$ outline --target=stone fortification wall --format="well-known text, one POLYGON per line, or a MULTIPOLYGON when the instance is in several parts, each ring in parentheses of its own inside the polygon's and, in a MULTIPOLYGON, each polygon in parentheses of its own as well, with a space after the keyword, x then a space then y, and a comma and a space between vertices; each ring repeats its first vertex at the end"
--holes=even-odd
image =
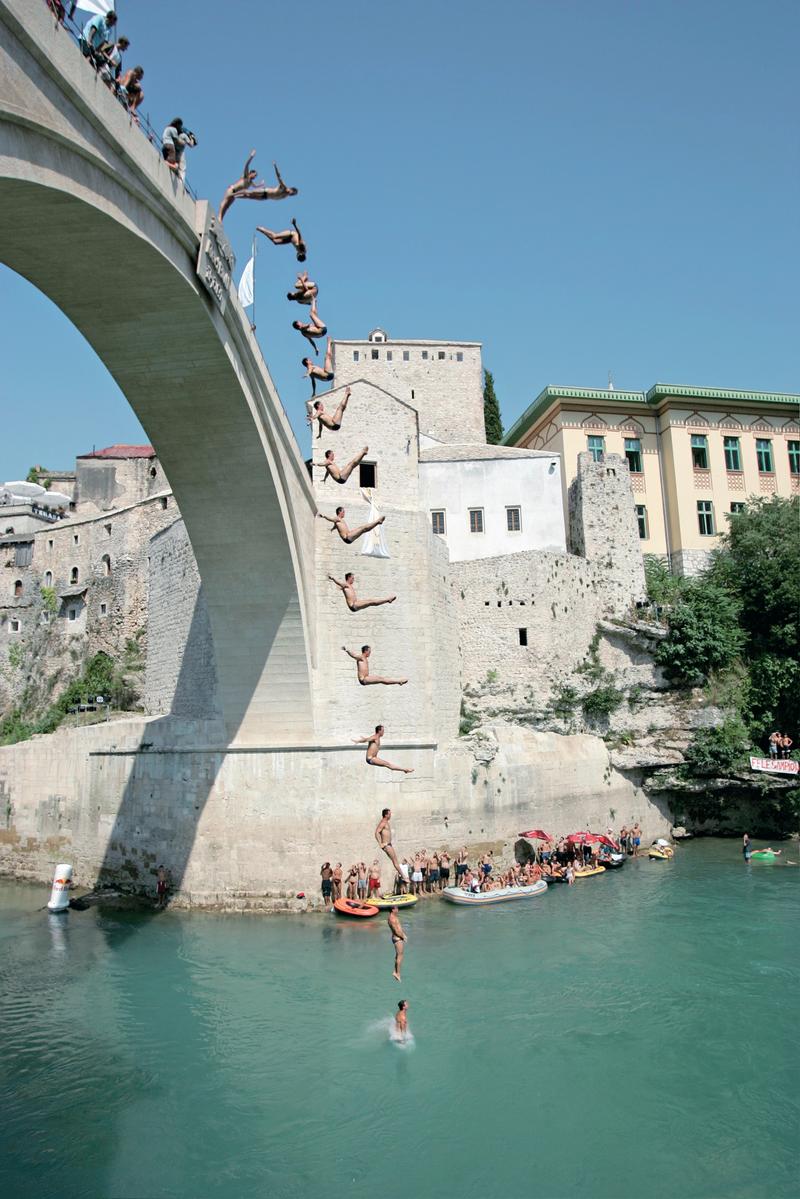
POLYGON ((149 549, 148 650, 145 679, 145 709, 148 713, 212 719, 220 717, 215 658, 209 618, 194 556, 183 521, 179 519, 151 539, 149 549))
MULTIPOLYGON (((169 491, 128 507, 87 516, 81 515, 46 526, 35 535, 32 561, 27 567, 11 567, 2 571, 6 594, 0 600, 0 655, 7 664, 0 674, 0 711, 14 704, 31 684, 47 683, 42 701, 54 698, 75 675, 86 658, 100 651, 119 658, 128 640, 142 635, 146 628, 148 583, 147 555, 149 539, 175 517, 176 507, 169 491), (55 613, 46 611, 41 588, 52 588, 56 597, 55 613), (61 599, 61 592, 86 587, 85 595, 61 599), (22 623, 19 633, 11 633, 8 619, 12 615, 22 623), (22 597, 12 598, 15 580, 22 582, 22 597)), ((141 649, 146 649, 146 639, 142 638, 141 649)))
POLYGON ((84 516, 130 505, 167 490, 169 486, 158 458, 154 454, 149 457, 107 458, 80 457, 76 459, 76 472, 73 499, 79 506, 79 513, 84 516))
POLYGON ((616 590, 617 598, 644 599, 646 595, 643 561, 633 501, 628 463, 621 455, 607 454, 597 463, 589 452, 578 454, 577 474, 570 486, 568 498, 569 516, 569 547, 572 553, 596 562, 606 562, 608 570, 606 587, 616 590))
MULTIPOLYGON (((417 420, 415 411, 370 384, 355 383, 341 430, 315 441, 314 461, 321 461, 325 448, 334 448, 338 462, 346 463, 367 443, 377 471, 376 501, 386 518, 385 533, 390 559, 363 556, 364 539, 347 546, 325 521, 317 520, 316 575, 318 659, 315 680, 317 733, 323 738, 344 739, 368 734, 379 721, 385 723, 392 738, 431 740, 456 735, 460 700, 454 625, 447 614, 446 549, 435 543, 426 514, 419 510, 417 455, 417 420), (343 645, 357 652, 364 643, 373 646, 371 672, 385 676, 410 678, 407 686, 359 686, 354 663, 342 650, 343 645), (351 614, 340 591, 326 578, 330 573, 342 582, 347 571, 352 569, 359 598, 398 595, 395 603, 351 614)), ((360 492, 357 469, 346 484, 320 483, 321 471, 315 471, 319 509, 330 515, 342 503, 350 529, 368 521, 369 507, 360 492)), ((333 409, 340 388, 325 405, 333 409)))
MULTIPOLYGON (((57 861, 73 862, 79 883, 92 886, 98 878, 133 888, 154 890, 155 871, 162 861, 171 871, 182 900, 205 905, 246 906, 259 896, 285 890, 318 896, 321 861, 374 860, 378 851, 372 834, 383 806, 392 806, 395 843, 401 859, 420 847, 492 845, 508 857, 519 829, 538 824, 555 834, 639 819, 646 839, 667 833, 669 818, 611 766, 602 741, 584 736, 566 738, 498 725, 439 754, 424 746, 389 748, 394 757, 403 752, 417 771, 412 784, 364 766, 361 749, 351 746, 232 752, 213 748, 208 726, 193 721, 139 719, 60 732, 0 750, 0 802, 6 818, 0 833, 0 873, 47 883, 57 861)), ((392 870, 383 858, 381 879, 390 886, 392 870)))
POLYGON ((419 413, 420 432, 441 442, 486 444, 483 405, 483 375, 480 343, 407 342, 391 340, 380 344, 351 341, 334 342, 337 387, 360 379, 374 384, 411 406, 419 413))

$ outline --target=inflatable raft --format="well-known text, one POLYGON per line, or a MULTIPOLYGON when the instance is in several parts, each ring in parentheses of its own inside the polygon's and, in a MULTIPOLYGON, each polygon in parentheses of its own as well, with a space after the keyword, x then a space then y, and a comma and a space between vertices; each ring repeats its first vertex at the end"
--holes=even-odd
POLYGON ((653 860, 670 860, 674 855, 673 851, 670 847, 665 848, 654 845, 649 848, 648 853, 649 858, 653 860))
POLYGON ((547 884, 543 878, 535 883, 527 886, 517 887, 507 887, 491 891, 475 893, 465 891, 456 887, 446 887, 441 894, 450 902, 467 906, 489 906, 494 904, 534 897, 547 891, 547 884))
POLYGON ((379 915, 379 907, 356 900, 341 898, 334 902, 333 907, 337 914, 349 917, 362 918, 367 918, 379 915))
POLYGON ((757 850, 752 852, 750 856, 753 860, 757 860, 765 862, 775 862, 777 857, 775 853, 771 851, 759 851, 757 850))
POLYGON ((605 867, 600 865, 585 869, 575 869, 574 874, 576 879, 588 877, 605 872, 605 867))
POLYGON ((380 910, 389 910, 395 906, 400 909, 413 907, 418 901, 417 895, 406 894, 400 895, 384 894, 379 897, 373 895, 369 900, 369 904, 376 907, 380 910))

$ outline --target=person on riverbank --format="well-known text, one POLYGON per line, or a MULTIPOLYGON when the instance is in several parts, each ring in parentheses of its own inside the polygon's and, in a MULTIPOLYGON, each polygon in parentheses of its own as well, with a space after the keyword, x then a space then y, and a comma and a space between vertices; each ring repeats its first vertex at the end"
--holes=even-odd
POLYGON ((789 759, 791 750, 793 743, 793 741, 788 734, 783 734, 781 738, 780 747, 780 755, 781 759, 789 759))
POLYGON ((398 907, 394 906, 391 910, 388 919, 388 924, 395 953, 395 958, 392 976, 399 983, 401 979, 400 972, 404 954, 405 945, 407 938, 399 919, 398 907))
POLYGON ((355 528, 351 531, 345 522, 345 508, 340 506, 335 509, 335 518, 331 518, 323 513, 318 511, 317 516, 329 522, 332 526, 331 532, 335 530, 346 544, 352 544, 365 533, 383 523, 386 519, 384 515, 374 521, 355 528))
POLYGON ((468 869, 468 856, 466 847, 463 847, 458 853, 455 860, 455 884, 458 886, 463 884, 463 881, 468 869))
POLYGON ((405 857, 400 863, 399 872, 395 884, 398 888, 398 893, 402 895, 408 894, 410 887, 410 865, 405 857))
POLYGON ((418 852, 413 856, 411 880, 411 890, 413 895, 419 895, 422 893, 423 873, 423 855, 418 852))
POLYGON ((162 909, 167 905, 170 881, 169 874, 163 864, 158 866, 157 877, 157 895, 156 904, 157 908, 162 909))
POLYGON ((357 895, 359 899, 366 900, 368 883, 366 863, 359 861, 357 869, 357 895))
POLYGON ((440 890, 449 886, 451 857, 446 850, 442 850, 439 856, 440 884, 440 890))
POLYGON ((780 732, 776 730, 771 733, 768 740, 768 747, 769 757, 776 760, 779 756, 782 740, 782 736, 780 732))
POLYGON ((342 862, 337 862, 333 870, 332 881, 333 885, 332 890, 332 897, 334 902, 342 898, 343 876, 342 862))
POLYGON ((342 591, 347 606, 352 613, 356 613, 370 607, 386 605, 396 601, 397 595, 381 598, 358 599, 355 589, 355 577, 353 572, 346 572, 343 583, 339 581, 329 573, 328 579, 342 591))
POLYGON ((434 850, 428 859, 427 880, 427 889, 429 894, 432 894, 440 889, 439 881, 440 877, 439 860, 438 856, 434 850))
POLYGON ((345 879, 346 893, 346 898, 354 900, 356 897, 356 892, 358 876, 358 869, 356 864, 352 864, 345 879))
POLYGON ((320 871, 321 883, 321 891, 323 902, 327 905, 331 904, 333 886, 332 882, 333 876, 333 871, 330 862, 326 861, 322 866, 320 871))
POLYGON ((377 859, 374 859, 369 871, 368 888, 368 898, 374 895, 379 895, 381 890, 381 876, 380 865, 377 859))
POLYGON ((636 822, 633 827, 632 834, 633 832, 633 855, 638 858, 641 841, 641 829, 639 823, 636 822))
POLYGON ((350 651, 346 646, 342 646, 343 651, 349 655, 357 664, 357 678, 360 685, 404 685, 408 683, 408 678, 397 679, 374 675, 369 672, 369 658, 371 654, 371 649, 370 645, 363 645, 360 654, 350 651))

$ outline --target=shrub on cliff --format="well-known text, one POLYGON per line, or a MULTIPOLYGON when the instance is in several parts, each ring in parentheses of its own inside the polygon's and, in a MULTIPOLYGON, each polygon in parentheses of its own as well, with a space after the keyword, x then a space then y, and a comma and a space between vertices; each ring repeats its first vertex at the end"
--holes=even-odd
POLYGON ((685 753, 684 773, 691 776, 717 777, 747 767, 750 742, 745 725, 738 716, 729 718, 720 726, 702 729, 695 732, 693 739, 685 753))
POLYGON ((725 669, 736 660, 745 642, 745 633, 739 624, 740 602, 724 588, 701 579, 686 582, 668 617, 668 637, 658 645, 655 657, 669 679, 681 686, 699 686, 705 683, 712 671, 725 669))

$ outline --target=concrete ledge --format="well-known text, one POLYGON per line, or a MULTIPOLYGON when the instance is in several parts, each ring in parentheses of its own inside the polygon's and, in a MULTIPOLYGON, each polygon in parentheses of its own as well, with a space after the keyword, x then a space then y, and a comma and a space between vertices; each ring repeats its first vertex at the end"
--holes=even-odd
MULTIPOLYGON (((89 751, 88 757, 120 757, 140 755, 152 756, 157 755, 218 754, 259 754, 353 752, 360 754, 365 753, 365 746, 335 743, 325 743, 305 744, 300 743, 279 746, 273 745, 234 746, 154 747, 134 747, 126 749, 105 749, 89 751)), ((392 741, 384 743, 387 748, 396 749, 415 749, 438 750, 438 741, 392 741)))

